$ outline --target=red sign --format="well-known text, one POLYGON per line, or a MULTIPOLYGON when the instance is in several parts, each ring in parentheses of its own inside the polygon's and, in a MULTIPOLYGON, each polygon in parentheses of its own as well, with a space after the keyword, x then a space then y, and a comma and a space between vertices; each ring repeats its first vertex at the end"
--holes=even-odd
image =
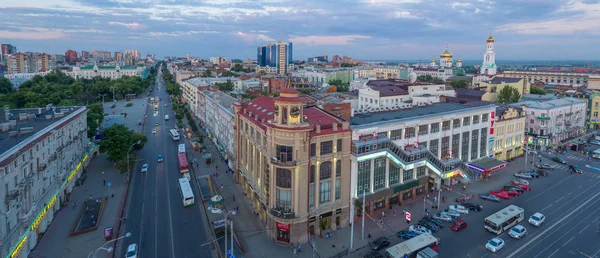
POLYGON ((278 222, 276 222, 276 225, 277 229, 278 229, 282 231, 289 231, 290 229, 290 224, 285 224, 278 222))
POLYGON ((411 218, 411 214, 408 212, 406 212, 405 215, 406 220, 410 220, 411 218))

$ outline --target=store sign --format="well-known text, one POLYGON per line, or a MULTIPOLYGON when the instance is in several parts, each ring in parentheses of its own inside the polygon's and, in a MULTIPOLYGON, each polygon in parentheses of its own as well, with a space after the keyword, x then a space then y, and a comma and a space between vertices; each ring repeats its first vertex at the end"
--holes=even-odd
POLYGON ((276 225, 277 229, 278 229, 282 231, 289 231, 290 229, 290 224, 285 224, 278 222, 276 222, 276 225))
POLYGON ((31 225, 30 228, 31 231, 35 230, 38 225, 46 214, 49 209, 53 206, 56 200, 57 196, 56 194, 55 194, 34 221, 31 225))
POLYGON ((27 239, 27 236, 24 236, 19 242, 13 251, 11 252, 10 257, 10 258, 17 257, 20 251, 24 245, 27 239))
POLYGON ((226 222, 226 219, 221 219, 223 220, 213 221, 213 228, 216 229, 220 228, 225 226, 226 222))

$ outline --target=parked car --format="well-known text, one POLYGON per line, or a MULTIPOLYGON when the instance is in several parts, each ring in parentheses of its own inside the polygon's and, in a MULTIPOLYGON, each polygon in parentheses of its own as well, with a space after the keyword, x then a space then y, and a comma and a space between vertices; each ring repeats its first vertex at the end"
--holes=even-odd
POLYGON ((459 205, 451 205, 447 208, 450 210, 453 210, 458 212, 459 213, 464 214, 468 214, 469 212, 469 211, 465 206, 459 205))
POLYGON ((567 161, 564 159, 558 156, 554 156, 553 158, 552 156, 552 160, 559 163, 563 164, 567 164, 567 161))
POLYGON ((517 186, 507 185, 505 186, 504 186, 502 190, 509 191, 516 191, 520 193, 522 193, 524 190, 517 186))
POLYGON ((493 195, 489 194, 481 194, 480 197, 481 199, 497 202, 501 201, 499 200, 501 199, 493 195))
POLYGON ((536 168, 543 169, 553 170, 554 168, 555 167, 547 163, 536 163, 535 166, 536 168))
POLYGON ((453 231, 457 231, 457 232, 467 227, 467 223, 464 220, 460 219, 456 219, 450 226, 450 227, 453 231))
POLYGON ((494 238, 490 240, 489 240, 486 245, 485 248, 495 253, 504 247, 505 243, 501 238, 494 238))
POLYGON ((537 151, 532 150, 534 149, 528 148, 527 147, 527 151, 529 155, 537 155, 537 151))
POLYGON ((514 176, 518 178, 525 179, 532 179, 532 176, 528 174, 524 173, 515 173, 514 176))
POLYGON ((534 214, 529 218, 528 222, 531 224, 535 226, 540 226, 545 220, 545 216, 539 212, 534 214))
POLYGON ((490 191, 490 194, 495 196, 501 199, 510 199, 509 195, 505 192, 502 192, 490 191))
POLYGON ((463 206, 470 210, 477 211, 482 211, 483 209, 483 205, 476 204, 474 203, 463 203, 463 206))
POLYGON ((430 230, 435 233, 435 232, 439 230, 439 227, 433 223, 427 222, 429 221, 419 220, 421 221, 417 222, 417 225, 424 227, 430 230))
POLYGON ((600 145, 600 141, 592 139, 588 141, 590 144, 596 145, 600 145))
POLYGON ((152 129, 152 134, 156 134, 156 129, 152 129))
POLYGON ((513 182, 512 186, 513 184, 513 186, 521 188, 524 191, 531 191, 531 187, 529 185, 523 184, 518 184, 513 182))
POLYGON ((144 172, 148 172, 148 168, 149 168, 148 164, 143 164, 141 168, 141 172, 144 173, 144 172))
POLYGON ((507 194, 508 194, 509 198, 510 196, 519 197, 520 195, 521 194, 517 191, 503 190, 502 190, 502 189, 497 192, 503 192, 507 194))
POLYGON ((446 210, 441 212, 440 214, 445 215, 452 216, 450 217, 456 218, 460 217, 460 213, 457 212, 457 211, 446 209, 446 210))
POLYGON ((410 239, 416 237, 418 234, 412 231, 406 230, 402 230, 397 233, 398 238, 399 237, 405 239, 410 239))
POLYGON ((442 220, 437 219, 433 218, 427 218, 424 220, 426 220, 435 224, 440 228, 444 228, 444 224, 442 220))
POLYGON ((527 232, 526 228, 520 225, 516 225, 509 231, 509 235, 514 238, 516 239, 520 239, 521 238, 527 234, 527 232))
POLYGON ((588 155, 592 154, 595 150, 596 149, 586 148, 582 151, 583 154, 588 155))
POLYGON ((433 216, 434 219, 438 219, 445 222, 452 222, 453 220, 452 216, 451 216, 444 214, 437 214, 433 216))
POLYGON ((372 250, 378 251, 383 249, 389 246, 390 244, 389 240, 385 237, 379 237, 374 241, 370 243, 370 246, 372 250))
POLYGON ((578 167, 573 165, 569 165, 569 168, 570 172, 579 174, 583 174, 583 170, 582 169, 578 167))
POLYGON ((511 182, 514 184, 520 184, 529 185, 529 181, 522 179, 516 179, 511 182))
POLYGON ((540 176, 540 174, 535 171, 529 171, 531 172, 526 172, 520 173, 524 175, 528 175, 532 178, 539 178, 540 176))
POLYGON ((414 232, 419 235, 426 233, 432 233, 431 230, 428 229, 422 226, 418 225, 411 225, 408 230, 412 232, 414 232))
POLYGON ((157 162, 163 162, 163 156, 162 155, 158 155, 157 158, 157 162))
POLYGON ((137 258, 138 256, 138 248, 137 244, 130 244, 127 249, 127 251, 125 257, 128 258, 137 258))

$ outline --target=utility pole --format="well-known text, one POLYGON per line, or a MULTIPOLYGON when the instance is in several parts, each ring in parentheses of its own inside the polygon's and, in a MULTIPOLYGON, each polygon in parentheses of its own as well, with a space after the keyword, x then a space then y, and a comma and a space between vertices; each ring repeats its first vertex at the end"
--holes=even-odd
POLYGON ((368 189, 364 189, 363 191, 362 208, 362 240, 364 240, 364 227, 365 213, 366 208, 365 203, 365 198, 367 190, 368 189))
POLYGON ((350 219, 351 223, 350 242, 350 250, 351 252, 353 248, 354 232, 354 211, 355 207, 354 205, 355 199, 353 198, 351 198, 350 207, 350 219))
POLYGON ((104 97, 108 95, 109 94, 99 94, 99 97, 103 98, 102 99, 103 107, 105 103, 104 98, 104 97))

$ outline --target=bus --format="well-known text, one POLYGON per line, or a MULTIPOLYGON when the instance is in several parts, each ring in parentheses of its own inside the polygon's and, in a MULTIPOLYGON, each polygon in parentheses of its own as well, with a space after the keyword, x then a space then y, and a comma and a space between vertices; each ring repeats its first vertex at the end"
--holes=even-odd
POLYGON ((593 158, 600 159, 600 149, 596 149, 598 150, 593 151, 592 156, 593 158))
POLYGON ((187 160, 186 153, 179 153, 178 155, 179 165, 179 169, 181 174, 184 174, 189 172, 189 165, 187 160))
POLYGON ((173 129, 170 129, 169 132, 171 137, 174 141, 178 141, 180 139, 179 132, 178 134, 177 130, 173 129))
POLYGON ((178 147, 178 153, 184 153, 186 152, 185 145, 186 144, 179 144, 178 147))
POLYGON ((184 178, 179 178, 179 184, 180 194, 181 194, 184 207, 186 207, 194 204, 194 195, 189 181, 187 178, 183 177, 184 178))
POLYGON ((510 205, 505 208, 485 218, 485 223, 484 227, 489 231, 498 235, 505 231, 509 229, 520 222, 524 220, 524 209, 514 205, 510 205))
POLYGON ((439 242, 438 238, 437 238, 430 233, 425 233, 391 247, 387 248, 386 251, 387 257, 398 258, 409 257, 417 257, 417 254, 422 250, 429 248, 437 252, 439 242))

